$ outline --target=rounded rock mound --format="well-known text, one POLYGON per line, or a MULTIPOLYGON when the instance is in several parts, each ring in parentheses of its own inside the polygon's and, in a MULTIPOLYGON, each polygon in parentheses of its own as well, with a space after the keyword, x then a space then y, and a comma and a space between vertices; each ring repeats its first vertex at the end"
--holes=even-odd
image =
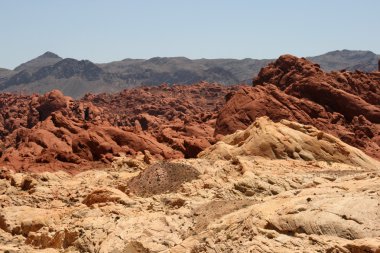
POLYGON ((195 179, 197 179, 200 174, 194 167, 189 165, 179 163, 167 162, 152 165, 143 171, 137 176, 131 179, 128 183, 127 188, 129 192, 133 193, 138 196, 145 197, 154 196, 152 195, 167 193, 172 192, 176 192, 185 182, 189 182, 195 179))
POLYGON ((309 125, 303 125, 294 121, 282 120, 276 124, 267 117, 260 117, 244 131, 238 130, 233 134, 225 136, 221 141, 202 152, 197 156, 212 159, 231 159, 239 155, 246 156, 259 156, 271 159, 292 159, 310 161, 321 161, 343 163, 368 169, 380 169, 380 163, 376 160, 370 157, 358 149, 347 144, 335 137, 309 125))

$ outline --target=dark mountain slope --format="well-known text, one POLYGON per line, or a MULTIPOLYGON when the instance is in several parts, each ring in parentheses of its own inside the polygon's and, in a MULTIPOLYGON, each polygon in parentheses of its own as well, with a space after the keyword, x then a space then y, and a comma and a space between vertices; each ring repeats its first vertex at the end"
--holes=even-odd
POLYGON ((58 62, 62 60, 62 58, 57 55, 53 53, 48 51, 40 56, 20 65, 13 70, 17 71, 17 72, 25 70, 31 72, 37 71, 39 69, 43 67, 53 65, 58 62))
POLYGON ((0 89, 4 91, 15 91, 27 93, 43 93, 55 89, 60 89, 66 94, 77 98, 89 92, 97 93, 106 91, 111 92, 117 91, 125 87, 123 80, 120 79, 114 74, 104 72, 102 69, 93 63, 87 60, 78 61, 74 59, 66 58, 52 65, 45 66, 33 72, 25 69, 11 76, 0 84, 0 89))
POLYGON ((308 59, 316 63, 320 64, 322 68, 326 71, 338 70, 345 69, 350 71, 359 70, 369 72, 376 70, 379 56, 370 51, 360 51, 342 50, 333 51, 319 56, 312 57, 308 57, 308 59))
MULTIPOLYGON (((190 84, 202 81, 213 82, 229 85, 240 83, 250 83, 253 77, 257 75, 261 68, 273 61, 269 59, 259 60, 249 58, 240 60, 234 59, 199 59, 193 60, 183 57, 155 57, 147 60, 139 59, 129 59, 101 64, 95 64, 87 60, 64 59, 53 53, 48 52, 17 67, 14 71, 4 69, 0 69, 0 91, 13 91, 29 93, 41 93, 56 89, 60 89, 67 95, 77 98, 89 92, 93 93, 118 91, 128 87, 143 85, 155 85, 163 83, 174 84, 190 84)), ((318 64, 326 71, 346 69, 350 71, 359 70, 368 72, 377 70, 377 63, 379 56, 369 51, 358 51, 343 50, 330 52, 319 56, 306 58, 318 64)))

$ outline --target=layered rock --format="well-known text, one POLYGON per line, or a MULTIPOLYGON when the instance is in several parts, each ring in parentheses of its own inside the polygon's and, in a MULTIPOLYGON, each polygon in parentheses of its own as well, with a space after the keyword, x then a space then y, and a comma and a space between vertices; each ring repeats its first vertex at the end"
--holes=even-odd
MULTIPOLYGON (((230 160, 208 159, 178 159, 175 163, 148 165, 143 160, 125 161, 125 166, 100 170, 90 170, 73 175, 64 172, 20 173, 1 171, 0 185, 8 185, 0 195, 0 251, 19 252, 187 252, 295 252, 377 252, 380 247, 379 201, 380 177, 379 171, 335 162, 274 159, 241 155, 230 160), (26 190, 22 184, 28 177, 34 180, 33 188, 26 190)), ((309 139, 304 139, 306 146, 309 139)))
POLYGON ((259 156, 274 159, 292 159, 308 161, 320 161, 344 163, 369 169, 376 169, 380 168, 380 162, 370 157, 359 150, 348 145, 337 138, 318 130, 314 127, 309 125, 304 125, 286 120, 275 123, 267 117, 262 117, 257 119, 253 124, 243 131, 238 131, 234 134, 225 136, 222 140, 199 154, 200 157, 218 159, 233 159, 238 156, 259 156))
POLYGON ((230 96, 226 104, 221 110, 216 123, 215 134, 229 134, 247 127, 259 117, 266 116, 275 121, 286 119, 312 125, 320 129, 336 136, 347 143, 363 150, 373 157, 380 158, 380 80, 380 76, 378 72, 369 73, 344 71, 327 73, 323 72, 318 65, 305 59, 287 55, 285 55, 261 70, 259 74, 253 81, 253 87, 242 89, 230 96))

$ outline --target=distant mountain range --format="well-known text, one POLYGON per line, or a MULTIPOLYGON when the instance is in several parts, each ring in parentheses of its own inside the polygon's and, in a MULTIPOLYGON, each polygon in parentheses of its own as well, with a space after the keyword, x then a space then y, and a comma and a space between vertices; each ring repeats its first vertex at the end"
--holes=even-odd
MULTIPOLYGON (((240 60, 234 59, 201 59, 193 60, 183 57, 157 57, 146 60, 140 59, 129 59, 101 64, 96 64, 86 60, 79 60, 68 58, 64 59, 51 52, 47 52, 42 55, 18 66, 13 70, 0 68, 0 91, 7 91, 23 93, 43 93, 55 89, 60 89, 67 95, 77 98, 87 93, 114 92, 130 87, 141 85, 154 85, 164 83, 189 84, 201 81, 216 82, 228 85, 240 83, 250 83, 252 78, 266 65, 275 59, 252 59, 248 58, 240 60)), ((312 61, 321 65, 324 70, 328 71, 345 69, 351 71, 357 70, 369 72, 377 69, 378 60, 380 56, 370 51, 339 50, 313 57, 306 57, 312 61)))

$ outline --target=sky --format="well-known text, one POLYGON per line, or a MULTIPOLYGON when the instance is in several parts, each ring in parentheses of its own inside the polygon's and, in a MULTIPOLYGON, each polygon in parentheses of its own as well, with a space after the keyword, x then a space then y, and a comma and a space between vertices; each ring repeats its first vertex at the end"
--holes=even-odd
POLYGON ((158 56, 162 57, 183 56, 193 59, 204 58, 254 58, 258 59, 275 58, 286 53, 302 56, 313 56, 340 49, 369 50, 380 54, 380 1, 376 0, 286 0, 124 0, 0 0, 0 67, 12 69, 20 64, 49 51, 53 52, 65 58, 87 59, 97 63, 107 62, 131 58, 145 59, 158 56))

